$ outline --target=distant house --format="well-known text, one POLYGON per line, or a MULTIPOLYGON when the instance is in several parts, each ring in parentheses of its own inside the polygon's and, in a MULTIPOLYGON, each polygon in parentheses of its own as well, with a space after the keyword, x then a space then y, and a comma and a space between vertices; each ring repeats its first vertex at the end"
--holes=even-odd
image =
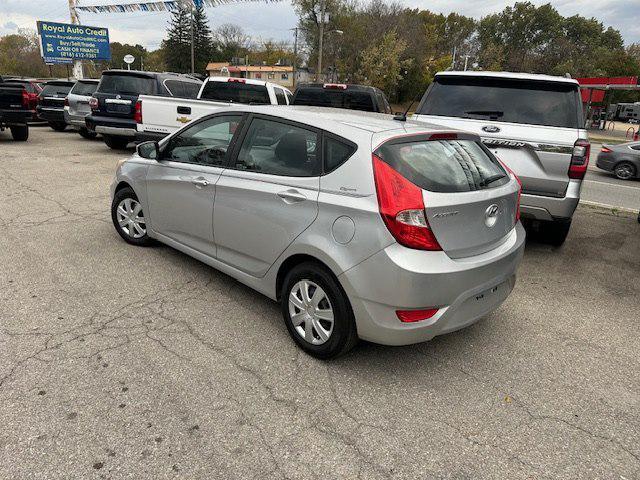
POLYGON ((293 67, 276 65, 272 66, 262 65, 232 65, 228 63, 218 62, 212 62, 208 64, 207 69, 209 76, 226 76, 242 78, 256 79, 275 83, 288 88, 292 88, 294 84, 293 73, 293 67))

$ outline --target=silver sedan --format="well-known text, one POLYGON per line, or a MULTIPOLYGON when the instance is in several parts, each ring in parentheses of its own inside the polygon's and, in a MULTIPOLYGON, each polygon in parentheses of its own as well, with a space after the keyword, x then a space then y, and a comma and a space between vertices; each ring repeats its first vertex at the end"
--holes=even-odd
POLYGON ((629 142, 616 145, 603 145, 597 159, 596 166, 601 169, 612 173, 618 178, 624 180, 628 180, 640 177, 640 142, 629 142))

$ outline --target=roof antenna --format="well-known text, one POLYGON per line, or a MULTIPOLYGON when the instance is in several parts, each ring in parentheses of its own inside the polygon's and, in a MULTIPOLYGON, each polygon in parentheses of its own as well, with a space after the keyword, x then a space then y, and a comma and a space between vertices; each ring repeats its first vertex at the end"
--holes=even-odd
POLYGON ((417 100, 418 97, 415 97, 403 113, 399 114, 396 114, 393 118, 393 120, 406 122, 407 118, 407 115, 409 111, 413 105, 417 100))

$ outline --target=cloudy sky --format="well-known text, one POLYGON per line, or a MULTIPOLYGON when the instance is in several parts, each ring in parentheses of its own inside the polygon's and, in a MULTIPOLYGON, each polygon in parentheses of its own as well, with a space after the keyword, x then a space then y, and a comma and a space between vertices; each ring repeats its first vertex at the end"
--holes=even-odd
MULTIPOLYGON (((240 24, 255 40, 273 38, 293 42, 291 28, 295 26, 297 19, 289 0, 278 3, 245 3, 206 9, 212 29, 224 23, 240 24)), ((578 14, 589 17, 595 17, 606 25, 618 29, 627 43, 640 42, 640 0, 532 0, 536 4, 552 3, 563 16, 578 14)), ((82 24, 109 28, 111 40, 126 43, 140 43, 153 50, 158 47, 164 35, 169 16, 166 12, 103 14, 81 13, 82 24)), ((62 22, 69 21, 68 0, 0 0, 0 35, 14 32, 19 28, 35 28, 37 19, 62 22)), ((408 7, 427 9, 445 14, 453 11, 462 14, 479 18, 486 14, 499 11, 515 1, 491 0, 399 0, 408 7)), ((115 3, 128 3, 134 0, 80 0, 79 5, 95 5, 115 3)))

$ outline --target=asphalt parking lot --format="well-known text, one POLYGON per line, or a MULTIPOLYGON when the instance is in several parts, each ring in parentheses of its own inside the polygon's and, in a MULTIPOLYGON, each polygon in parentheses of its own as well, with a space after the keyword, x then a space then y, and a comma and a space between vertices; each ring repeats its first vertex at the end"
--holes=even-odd
POLYGON ((0 138, 0 479, 124 478, 147 479, 276 478, 456 478, 531 478, 640 479, 640 226, 634 218, 618 217, 580 206, 568 241, 562 249, 529 242, 514 293, 501 308, 474 326, 423 344, 395 349, 363 343, 346 356, 326 364, 302 354, 288 336, 277 305, 230 278, 168 247, 136 248, 123 242, 110 224, 108 187, 117 161, 124 154, 111 152, 102 142, 33 127, 29 143, 12 142, 5 131, 0 138))

